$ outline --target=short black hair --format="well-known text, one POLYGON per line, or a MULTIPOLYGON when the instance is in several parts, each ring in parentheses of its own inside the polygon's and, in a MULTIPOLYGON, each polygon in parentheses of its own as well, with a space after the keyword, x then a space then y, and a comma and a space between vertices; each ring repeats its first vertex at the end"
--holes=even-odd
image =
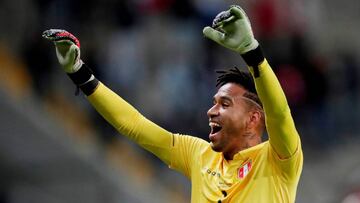
POLYGON ((215 72, 218 74, 216 82, 216 87, 220 87, 228 83, 233 83, 237 84, 241 86, 249 92, 245 93, 244 96, 252 100, 256 103, 260 105, 262 108, 262 103, 258 97, 254 82, 254 80, 251 74, 247 71, 243 71, 236 67, 234 67, 230 69, 216 70, 215 72))

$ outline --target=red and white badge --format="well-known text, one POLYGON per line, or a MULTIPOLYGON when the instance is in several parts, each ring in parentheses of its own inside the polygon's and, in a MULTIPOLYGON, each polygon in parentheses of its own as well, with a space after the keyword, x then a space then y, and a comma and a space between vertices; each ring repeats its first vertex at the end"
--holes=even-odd
POLYGON ((238 178, 243 179, 250 171, 252 167, 252 161, 250 160, 246 162, 243 166, 239 168, 238 173, 238 178))

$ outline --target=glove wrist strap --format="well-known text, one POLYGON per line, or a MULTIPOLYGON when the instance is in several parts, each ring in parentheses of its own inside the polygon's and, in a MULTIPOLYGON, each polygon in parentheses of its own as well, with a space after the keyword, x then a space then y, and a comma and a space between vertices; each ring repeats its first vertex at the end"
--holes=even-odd
POLYGON ((90 68, 89 68, 83 63, 79 70, 73 73, 67 73, 67 74, 73 82, 77 85, 81 85, 85 83, 90 79, 93 74, 93 73, 90 68))
POLYGON ((86 83, 82 85, 80 85, 78 86, 85 95, 88 96, 90 95, 95 91, 99 84, 99 80, 95 78, 86 83))
POLYGON ((94 92, 99 83, 99 82, 93 75, 93 74, 92 70, 83 63, 79 70, 73 73, 69 73, 67 74, 77 87, 81 89, 84 94, 88 96, 94 92))
POLYGON ((258 66, 263 62, 265 58, 264 59, 263 53, 261 49, 260 44, 256 49, 249 51, 241 55, 248 66, 249 66, 253 67, 254 73, 254 77, 256 78, 260 76, 259 74, 259 70, 258 66))

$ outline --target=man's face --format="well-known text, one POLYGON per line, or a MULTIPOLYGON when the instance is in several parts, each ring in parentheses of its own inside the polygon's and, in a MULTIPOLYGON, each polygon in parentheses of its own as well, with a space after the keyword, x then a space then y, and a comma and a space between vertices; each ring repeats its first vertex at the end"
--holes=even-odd
POLYGON ((211 142, 211 146, 215 151, 220 152, 226 152, 230 151, 235 150, 242 145, 242 135, 244 134, 246 125, 246 121, 248 118, 248 106, 244 100, 243 96, 246 91, 243 87, 234 83, 227 83, 219 88, 218 92, 214 95, 214 105, 208 110, 207 114, 209 118, 209 123, 211 130, 209 137, 211 142))

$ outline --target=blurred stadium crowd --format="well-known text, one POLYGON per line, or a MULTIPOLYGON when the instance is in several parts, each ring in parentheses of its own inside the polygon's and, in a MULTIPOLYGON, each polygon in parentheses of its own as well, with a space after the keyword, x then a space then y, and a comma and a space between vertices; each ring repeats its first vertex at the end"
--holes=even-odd
MULTIPOLYGON (((58 119, 59 125, 69 130, 79 142, 91 140, 103 149, 105 155, 115 167, 125 168, 129 165, 126 170, 134 171, 132 175, 142 174, 141 180, 148 179, 149 184, 158 181, 180 193, 179 202, 189 197, 189 184, 180 177, 168 172, 154 172, 169 170, 156 159, 129 143, 115 132, 87 103, 84 98, 73 96, 75 88, 57 63, 53 46, 41 38, 42 31, 51 28, 59 28, 69 30, 81 40, 82 58, 94 71, 100 80, 128 101, 148 118, 168 130, 185 134, 189 134, 207 139, 209 129, 207 123, 206 111, 210 107, 215 90, 215 77, 214 70, 234 66, 245 67, 241 57, 205 39, 202 35, 202 27, 211 24, 213 18, 219 11, 227 9, 230 4, 239 4, 244 7, 249 15, 255 34, 284 88, 303 142, 305 157, 304 183, 299 183, 306 185, 306 175, 321 171, 327 167, 336 167, 336 162, 319 166, 319 170, 306 168, 314 161, 327 159, 327 154, 334 154, 337 149, 342 149, 359 139, 360 122, 360 41, 357 36, 360 31, 359 1, 353 0, 346 2, 315 0, 301 0, 297 1, 283 0, 224 1, 206 0, 107 0, 103 1, 87 0, 2 0, 0 4, 0 54, 1 86, 18 101, 31 97, 58 119)), ((360 190, 360 181, 343 190, 333 201, 338 203, 348 192, 360 190)), ((299 202, 309 202, 305 192, 299 192, 299 202)), ((345 155, 350 159, 357 159, 355 154, 345 155)), ((330 202, 319 197, 317 202, 330 202)), ((359 170, 355 176, 360 177, 359 170)), ((360 169, 358 160, 356 167, 360 169)))

